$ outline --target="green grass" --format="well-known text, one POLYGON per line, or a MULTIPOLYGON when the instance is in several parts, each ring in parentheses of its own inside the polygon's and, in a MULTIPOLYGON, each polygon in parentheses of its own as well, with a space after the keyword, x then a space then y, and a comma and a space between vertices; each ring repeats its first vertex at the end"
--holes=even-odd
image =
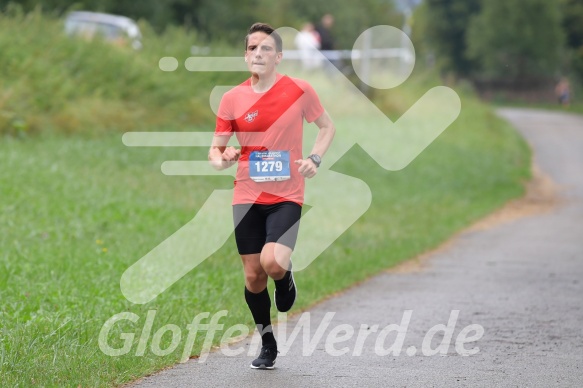
MULTIPOLYGON (((120 384, 174 363, 180 358, 187 325, 199 312, 229 310, 224 327, 239 323, 252 324, 242 296, 243 280, 241 266, 232 238, 223 248, 153 301, 143 306, 130 304, 119 291, 120 276, 127 267, 192 218, 214 188, 231 188, 231 179, 224 177, 166 177, 158 169, 163 160, 204 158, 207 149, 125 148, 118 133, 98 136, 67 136, 51 134, 20 140, 6 136, 0 145, 3 167, 0 172, 1 224, 0 297, 2 301, 0 349, 0 375, 5 386, 28 386, 34 384, 53 386, 104 386, 120 384), (176 351, 165 357, 157 357, 149 348, 141 358, 135 355, 138 338, 148 310, 158 311, 152 333, 167 323, 178 325, 183 330, 183 338, 176 351), (113 315, 127 311, 136 313, 141 319, 135 324, 116 325, 109 341, 120 347, 119 332, 136 333, 131 352, 125 356, 109 357, 99 350, 97 340, 102 324, 113 315)), ((297 273, 297 281, 302 289, 295 311, 304 308, 377 272, 434 247, 449 236, 522 192, 521 182, 528 178, 529 153, 522 140, 487 108, 469 96, 464 96, 462 114, 458 120, 406 169, 395 173, 383 170, 358 147, 352 149, 333 169, 366 180, 373 192, 373 203, 368 211, 306 270, 297 273)), ((196 339, 194 354, 200 350, 202 339, 196 339)), ((170 342, 169 335, 164 337, 162 349, 170 342)))
MULTIPOLYGON (((63 37, 60 22, 35 13, 28 15, 0 15, 0 161, 0 304, 0 380, 3 386, 108 386, 122 384, 177 362, 185 345, 186 327, 197 313, 228 310, 228 316, 221 321, 227 327, 239 323, 253 325, 243 298, 243 273, 233 238, 207 260, 147 305, 133 305, 120 293, 120 277, 128 267, 194 217, 213 190, 232 187, 232 177, 168 177, 159 172, 162 161, 205 159, 207 148, 128 148, 120 141, 123 130, 212 130, 214 119, 207 103, 212 86, 234 84, 247 75, 186 72, 163 73, 157 69, 157 58, 168 54, 184 60, 195 37, 173 28, 158 37, 144 24, 145 50, 139 53, 113 48, 101 42, 88 43, 63 37), (148 310, 157 311, 152 332, 167 324, 177 325, 184 335, 175 351, 161 358, 152 352, 149 343, 143 357, 135 354, 148 310), (115 325, 108 340, 112 346, 122 347, 121 333, 135 333, 130 353, 117 357, 106 356, 98 347, 98 335, 104 323, 115 314, 129 311, 141 317, 137 323, 121 322, 115 325)), ((356 145, 332 169, 364 180, 373 192, 373 203, 366 213, 305 270, 295 276, 301 290, 295 312, 361 280, 434 247, 459 230, 524 192, 522 183, 529 178, 530 154, 522 138, 461 86, 462 112, 458 120, 405 169, 388 173, 356 145)), ((395 120, 428 89, 440 83, 434 77, 423 74, 411 78, 404 86, 374 95, 376 104, 395 120)), ((366 131, 366 121, 354 115, 354 131, 366 131)), ((192 354, 200 353, 203 338, 197 338, 192 354)), ((228 52, 228 48, 213 47, 213 55, 228 52)), ((162 338, 162 349, 170 343, 169 334, 162 338)))
POLYGON ((579 114, 583 114, 583 86, 577 77, 572 77, 571 82, 571 101, 569 106, 564 106, 555 101, 530 101, 523 99, 504 96, 503 94, 495 95, 491 102, 492 105, 498 107, 512 107, 549 110, 555 111, 579 114))
POLYGON ((575 101, 568 106, 565 107, 555 103, 535 103, 520 101, 515 101, 507 100, 505 101, 498 101, 494 102, 494 106, 501 107, 515 107, 522 108, 539 109, 579 114, 583 114, 583 101, 575 101))

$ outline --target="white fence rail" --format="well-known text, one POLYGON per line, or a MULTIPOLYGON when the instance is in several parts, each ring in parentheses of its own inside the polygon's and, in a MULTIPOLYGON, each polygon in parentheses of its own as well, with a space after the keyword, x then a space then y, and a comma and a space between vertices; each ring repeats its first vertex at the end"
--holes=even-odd
MULTIPOLYGON (((330 60, 349 59, 360 60, 369 58, 372 59, 380 59, 399 58, 407 63, 411 63, 415 57, 408 50, 400 48, 390 48, 388 49, 353 50, 323 50, 319 51, 325 57, 330 60)), ((299 60, 304 58, 305 54, 300 50, 284 50, 284 59, 299 60)))

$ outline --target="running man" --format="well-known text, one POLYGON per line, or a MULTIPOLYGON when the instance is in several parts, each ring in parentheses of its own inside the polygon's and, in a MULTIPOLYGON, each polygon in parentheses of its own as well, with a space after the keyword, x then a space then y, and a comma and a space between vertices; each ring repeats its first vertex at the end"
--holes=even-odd
POLYGON ((237 164, 233 203, 233 215, 237 248, 242 260, 245 277, 245 298, 262 339, 260 356, 251 363, 251 369, 273 369, 277 355, 277 345, 272 329, 270 316, 271 300, 267 289, 268 277, 273 278, 275 285, 274 301, 278 311, 287 312, 293 306, 297 293, 291 266, 291 255, 296 242, 304 195, 304 178, 314 178, 323 156, 331 144, 335 131, 332 120, 321 104, 313 88, 305 81, 280 74, 276 69, 282 58, 282 39, 270 25, 257 22, 251 26, 245 39, 245 60, 251 75, 249 79, 224 94, 219 107, 214 138, 209 153, 209 161, 214 168, 221 170, 237 164), (309 156, 303 157, 302 140, 304 119, 317 125, 319 132, 309 156), (241 148, 227 147, 230 137, 235 134, 241 148))

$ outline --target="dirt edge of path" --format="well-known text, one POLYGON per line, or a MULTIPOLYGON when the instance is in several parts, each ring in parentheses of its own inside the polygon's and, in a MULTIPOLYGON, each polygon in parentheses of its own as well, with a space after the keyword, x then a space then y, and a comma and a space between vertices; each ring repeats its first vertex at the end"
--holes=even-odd
POLYGON ((538 215, 550 212, 558 206, 564 201, 560 195, 562 188, 534 164, 531 168, 531 179, 525 183, 525 193, 522 197, 509 201, 499 209, 477 221, 468 227, 458 232, 436 248, 421 254, 385 271, 389 273, 407 273, 421 270, 428 265, 427 261, 433 255, 439 252, 443 252, 453 245, 460 235, 471 232, 487 230, 504 223, 508 223, 524 217, 538 215))

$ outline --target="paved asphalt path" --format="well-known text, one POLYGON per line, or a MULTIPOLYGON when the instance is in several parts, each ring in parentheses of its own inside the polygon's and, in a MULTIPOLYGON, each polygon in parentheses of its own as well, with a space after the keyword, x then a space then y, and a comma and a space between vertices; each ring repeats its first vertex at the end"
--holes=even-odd
POLYGON ((202 364, 195 359, 139 381, 135 387, 424 387, 432 386, 535 387, 583 387, 583 117, 568 114, 519 109, 502 109, 499 114, 511 122, 529 142, 534 151, 536 165, 561 187, 559 204, 550 211, 523 217, 482 230, 469 230, 456 237, 445 249, 438 250, 416 271, 382 273, 368 281, 314 307, 307 313, 291 317, 285 326, 288 339, 298 325, 298 320, 310 318, 309 340, 315 338, 313 346, 304 340, 304 330, 286 346, 280 343, 280 353, 274 371, 259 371, 248 368, 253 356, 248 354, 250 338, 230 347, 244 349, 236 358, 214 350, 202 364), (398 340, 396 326, 407 329, 401 347, 398 340), (402 349, 398 355, 382 353, 392 347, 402 349), (320 339, 316 338, 318 328, 323 331, 320 339), (463 356, 464 349, 474 354, 463 356), (439 352, 430 356, 432 349, 439 352))

